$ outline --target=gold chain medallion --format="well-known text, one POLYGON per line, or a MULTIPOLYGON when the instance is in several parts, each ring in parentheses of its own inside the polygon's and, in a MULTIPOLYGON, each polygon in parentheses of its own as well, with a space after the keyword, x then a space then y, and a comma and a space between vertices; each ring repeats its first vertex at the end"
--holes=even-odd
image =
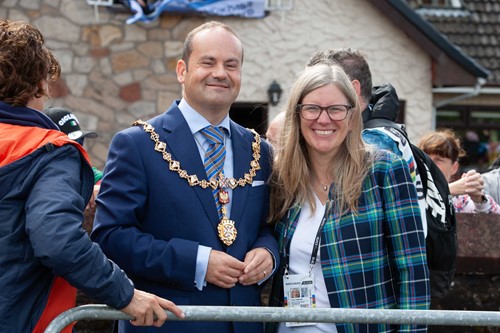
POLYGON ((235 221, 229 219, 226 215, 226 208, 223 204, 222 209, 223 216, 217 227, 218 234, 219 238, 225 245, 230 246, 235 240, 237 236, 237 230, 235 226, 235 221))
POLYGON ((229 246, 233 243, 237 236, 237 231, 235 227, 235 222, 226 218, 223 218, 217 227, 219 237, 225 245, 229 246))
POLYGON ((163 158, 169 165, 170 170, 178 173, 179 177, 186 180, 190 186, 199 186, 205 189, 209 187, 215 190, 219 187, 219 202, 223 205, 221 210, 223 216, 217 228, 219 238, 225 245, 230 246, 236 238, 237 232, 234 221, 229 219, 226 215, 227 211, 225 205, 230 202, 225 188, 229 188, 233 189, 239 186, 243 187, 248 184, 252 184, 253 178, 260 169, 260 136, 254 129, 248 129, 254 134, 254 141, 252 144, 252 153, 253 159, 250 163, 250 168, 249 172, 244 174, 243 178, 236 179, 234 178, 227 178, 220 172, 218 178, 214 177, 209 180, 203 179, 200 181, 196 175, 189 175, 186 170, 182 169, 179 161, 173 160, 171 154, 166 151, 167 143, 159 140, 159 136, 155 131, 153 126, 141 120, 138 120, 133 123, 133 126, 142 126, 144 131, 150 134, 150 138, 155 144, 155 151, 161 153, 163 158))

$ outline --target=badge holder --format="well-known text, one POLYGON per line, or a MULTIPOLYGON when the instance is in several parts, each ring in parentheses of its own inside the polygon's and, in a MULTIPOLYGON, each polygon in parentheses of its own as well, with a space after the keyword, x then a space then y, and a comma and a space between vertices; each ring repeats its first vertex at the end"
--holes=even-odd
MULTIPOLYGON (((284 301, 284 307, 297 308, 316 308, 316 297, 315 293, 313 269, 317 261, 317 255, 319 251, 319 246, 321 242, 321 231, 327 220, 327 215, 325 214, 322 219, 316 235, 309 265, 309 270, 308 274, 288 274, 288 255, 287 250, 289 246, 290 238, 288 236, 288 227, 285 231, 284 236, 285 241, 284 252, 284 258, 286 258, 285 270, 283 277, 284 301)), ((300 322, 286 322, 286 327, 305 326, 312 326, 317 323, 300 322)), ((329 210, 329 200, 326 205, 325 212, 329 210)))
MULTIPOLYGON (((286 269, 283 277, 284 295, 284 307, 295 308, 316 308, 316 298, 314 284, 314 277, 312 273, 312 269, 311 267, 309 274, 295 274, 289 275, 286 269)), ((311 326, 316 325, 316 323, 304 322, 286 322, 286 327, 311 326)))

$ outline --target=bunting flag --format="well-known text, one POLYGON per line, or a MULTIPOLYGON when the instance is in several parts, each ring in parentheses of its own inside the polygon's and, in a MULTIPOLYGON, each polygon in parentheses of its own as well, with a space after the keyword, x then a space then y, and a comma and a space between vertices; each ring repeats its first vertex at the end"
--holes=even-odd
POLYGON ((131 24, 138 21, 145 22, 151 22, 157 19, 160 14, 164 12, 218 16, 236 16, 248 18, 261 18, 265 16, 265 0, 163 0, 149 1, 143 0, 148 4, 142 5, 136 0, 129 0, 121 2, 126 6, 135 14, 127 19, 126 23, 131 24))

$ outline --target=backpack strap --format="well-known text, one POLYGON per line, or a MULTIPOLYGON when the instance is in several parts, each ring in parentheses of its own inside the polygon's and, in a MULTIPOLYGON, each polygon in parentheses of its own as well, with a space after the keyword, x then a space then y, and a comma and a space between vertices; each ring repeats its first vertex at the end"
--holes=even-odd
POLYGON ((393 121, 386 118, 372 118, 364 122, 364 129, 376 128, 378 127, 389 128, 393 128, 397 130, 404 136, 407 141, 409 141, 408 138, 406 130, 406 126, 403 124, 397 123, 393 121))

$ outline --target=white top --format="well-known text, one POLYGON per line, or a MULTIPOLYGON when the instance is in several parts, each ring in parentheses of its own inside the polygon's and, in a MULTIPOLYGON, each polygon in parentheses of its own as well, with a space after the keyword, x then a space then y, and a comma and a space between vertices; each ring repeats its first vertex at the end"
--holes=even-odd
MULTIPOLYGON (((325 211, 325 207, 315 194, 316 204, 316 209, 313 213, 307 200, 302 208, 293 237, 290 244, 290 251, 289 274, 309 274, 309 264, 311 257, 314 242, 317 232, 325 211)), ((320 252, 318 247, 317 261, 313 269, 316 300, 316 308, 331 308, 329 301, 320 261, 320 252)), ((318 323, 311 326, 286 327, 285 323, 279 323, 278 333, 291 333, 295 332, 306 333, 317 333, 321 332, 330 333, 336 333, 337 329, 334 323, 318 323)))

